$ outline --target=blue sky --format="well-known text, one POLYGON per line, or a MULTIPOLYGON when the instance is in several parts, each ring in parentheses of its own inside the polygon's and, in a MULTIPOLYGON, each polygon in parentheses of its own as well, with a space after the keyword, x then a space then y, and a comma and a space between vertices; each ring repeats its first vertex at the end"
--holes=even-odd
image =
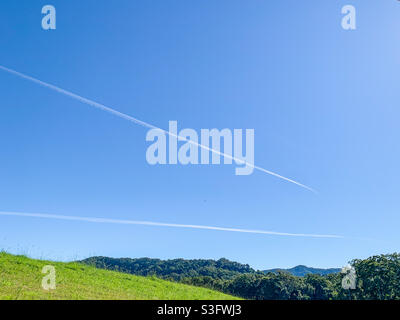
POLYGON ((32 212, 65 215, 245 228, 297 233, 337 234, 344 239, 304 238, 145 226, 118 225, 0 216, 0 247, 11 252, 28 254, 34 257, 65 260, 97 255, 120 257, 195 258, 227 258, 259 268, 286 267, 302 264, 319 267, 342 266, 351 259, 397 251, 400 243, 399 224, 400 137, 398 76, 400 71, 400 4, 396 0, 376 1, 265 1, 213 0, 193 1, 174 0, 156 1, 52 1, 5 0, 0 3, 0 64, 53 84, 165 129, 169 120, 177 120, 179 128, 255 129, 255 164, 301 182, 319 191, 317 195, 297 186, 257 171, 249 176, 235 176, 234 165, 151 166, 146 161, 146 129, 4 72, 0 71, 0 211, 32 212), (341 8, 348 3, 357 8, 357 31, 344 31, 341 26, 341 8), (57 12, 57 30, 45 31, 41 28, 41 7, 47 4, 55 5, 57 12))

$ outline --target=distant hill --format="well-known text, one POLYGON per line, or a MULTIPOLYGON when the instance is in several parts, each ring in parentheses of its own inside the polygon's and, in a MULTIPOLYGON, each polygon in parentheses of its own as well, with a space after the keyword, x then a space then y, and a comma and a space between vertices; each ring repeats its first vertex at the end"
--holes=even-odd
POLYGON ((287 272, 293 275, 302 277, 308 274, 314 274, 325 275, 333 273, 337 273, 341 271, 341 269, 339 268, 331 268, 325 269, 308 267, 304 265, 299 265, 292 268, 286 269, 280 269, 278 268, 266 270, 262 271, 265 273, 277 273, 278 271, 287 272))
POLYGON ((98 299, 117 300, 122 299, 137 300, 151 300, 155 299, 170 300, 208 300, 227 300, 238 298, 212 290, 163 280, 158 278, 129 275, 112 271, 102 270, 78 263, 65 263, 30 259, 24 256, 16 256, 0 252, 0 300, 16 299, 65 300, 98 299), (56 270, 56 289, 47 291, 41 287, 43 277, 42 268, 47 265, 53 265, 56 270))
POLYGON ((125 258, 92 257, 79 262, 99 268, 118 271, 143 276, 154 275, 166 279, 170 279, 179 281, 185 278, 204 277, 210 277, 214 279, 229 280, 240 274, 257 273, 249 265, 231 261, 224 258, 217 260, 196 259, 192 260, 180 259, 165 260, 146 258, 135 258, 137 259, 125 258))

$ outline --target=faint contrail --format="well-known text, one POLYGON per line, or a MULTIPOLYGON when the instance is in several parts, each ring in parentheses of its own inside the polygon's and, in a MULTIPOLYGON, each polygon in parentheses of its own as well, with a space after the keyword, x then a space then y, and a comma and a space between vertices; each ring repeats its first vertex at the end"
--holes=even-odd
POLYGON ((244 164, 255 169, 279 178, 292 183, 316 193, 318 193, 310 187, 300 183, 296 181, 273 172, 263 168, 247 162, 232 156, 213 149, 183 137, 157 127, 146 122, 140 120, 109 107, 78 95, 53 85, 32 77, 0 65, 0 69, 20 77, 24 79, 28 80, 77 100, 84 103, 110 113, 127 120, 140 125, 151 129, 155 129, 160 130, 164 133, 184 141, 186 141, 201 148, 212 152, 219 155, 226 157, 235 161, 238 163, 244 164))
POLYGON ((312 234, 292 233, 268 231, 243 229, 222 227, 215 226, 193 225, 167 223, 144 221, 125 220, 113 219, 100 218, 71 216, 47 214, 33 213, 7 212, 0 212, 0 215, 7 216, 12 216, 27 217, 51 219, 65 220, 76 221, 81 221, 99 223, 117 224, 132 225, 141 225, 165 227, 185 228, 196 229, 200 229, 222 231, 236 232, 245 233, 262 234, 282 236, 302 237, 325 238, 344 238, 343 236, 335 235, 312 234))

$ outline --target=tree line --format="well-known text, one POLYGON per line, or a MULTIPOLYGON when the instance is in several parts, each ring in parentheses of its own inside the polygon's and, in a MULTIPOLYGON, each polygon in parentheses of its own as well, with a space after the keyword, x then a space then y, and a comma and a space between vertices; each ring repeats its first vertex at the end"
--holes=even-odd
POLYGON ((215 260, 190 260, 178 259, 165 261, 161 260, 144 258, 140 259, 116 259, 101 257, 95 257, 82 261, 97 267, 121 271, 141 275, 155 275, 162 278, 197 286, 205 287, 248 299, 267 300, 393 300, 400 299, 400 253, 373 256, 366 259, 355 259, 350 262, 356 273, 356 289, 344 289, 342 285, 344 274, 340 273, 334 273, 326 275, 310 274, 303 277, 295 276, 287 272, 265 273, 255 270, 246 265, 230 261, 226 259, 215 260))

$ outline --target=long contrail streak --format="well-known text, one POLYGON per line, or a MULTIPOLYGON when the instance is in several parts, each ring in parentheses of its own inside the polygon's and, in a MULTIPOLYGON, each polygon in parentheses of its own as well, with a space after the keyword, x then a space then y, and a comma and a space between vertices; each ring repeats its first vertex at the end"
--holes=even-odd
POLYGON ((178 140, 186 141, 196 146, 214 153, 236 161, 238 163, 244 164, 250 167, 289 182, 316 193, 316 191, 310 187, 276 173, 250 163, 219 151, 200 144, 196 142, 157 127, 153 125, 135 118, 109 107, 78 95, 53 85, 32 77, 0 65, 0 69, 7 72, 45 87, 72 98, 88 105, 110 113, 124 119, 148 128, 159 130, 168 135, 180 139, 178 140))
POLYGON ((232 228, 213 226, 196 225, 182 224, 168 223, 144 221, 126 220, 113 219, 89 217, 85 217, 71 216, 36 213, 7 212, 0 212, 0 215, 7 216, 27 217, 36 218, 51 219, 75 221, 79 221, 97 223, 115 224, 132 225, 142 225, 162 227, 187 228, 192 229, 198 229, 219 231, 223 231, 245 233, 260 234, 282 236, 301 237, 324 238, 344 238, 343 236, 337 235, 311 234, 278 232, 272 231, 256 230, 236 228, 232 228))

